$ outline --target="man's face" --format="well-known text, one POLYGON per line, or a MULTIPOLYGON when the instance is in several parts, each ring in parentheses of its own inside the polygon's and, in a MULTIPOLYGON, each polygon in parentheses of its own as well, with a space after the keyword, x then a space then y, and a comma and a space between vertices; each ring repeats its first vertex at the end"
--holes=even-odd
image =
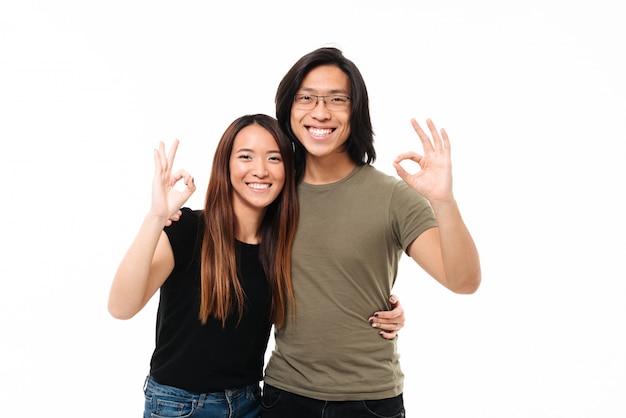
POLYGON ((297 100, 293 103, 290 122, 293 132, 305 148, 309 157, 322 158, 345 151, 344 145, 350 134, 350 101, 342 102, 351 95, 349 78, 341 69, 333 65, 322 65, 311 70, 304 78, 296 94, 310 95, 309 98, 315 102, 314 107, 299 105, 297 100))

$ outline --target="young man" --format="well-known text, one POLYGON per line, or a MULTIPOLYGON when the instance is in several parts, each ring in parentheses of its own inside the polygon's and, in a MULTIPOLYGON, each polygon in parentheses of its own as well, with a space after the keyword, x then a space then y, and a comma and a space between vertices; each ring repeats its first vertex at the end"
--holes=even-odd
POLYGON ((292 277, 295 294, 296 320, 277 331, 275 349, 266 368, 263 401, 263 417, 403 417, 403 376, 398 359, 396 340, 369 338, 368 330, 356 325, 375 306, 384 306, 395 280, 400 257, 404 251, 429 274, 447 288, 456 293, 473 293, 479 287, 481 275, 477 249, 463 221, 453 194, 449 139, 444 129, 439 134, 431 120, 427 121, 432 140, 413 119, 412 124, 422 143, 424 155, 411 152, 400 155, 393 163, 402 181, 376 170, 372 165, 375 155, 366 86, 357 67, 336 48, 321 48, 301 57, 287 73, 279 85, 276 96, 277 119, 295 144, 300 218, 292 252, 292 277), (406 172, 399 164, 406 159, 419 163, 421 170, 413 175, 406 172))

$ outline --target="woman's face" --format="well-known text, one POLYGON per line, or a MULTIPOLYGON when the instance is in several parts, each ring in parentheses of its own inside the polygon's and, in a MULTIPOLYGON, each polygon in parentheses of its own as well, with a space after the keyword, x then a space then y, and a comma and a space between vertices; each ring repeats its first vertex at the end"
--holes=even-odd
POLYGON ((281 154, 275 139, 269 131, 257 124, 252 124, 242 129, 235 138, 230 158, 230 179, 233 189, 233 208, 236 214, 242 210, 247 212, 251 210, 263 213, 266 207, 272 203, 279 195, 285 183, 285 172, 281 154))

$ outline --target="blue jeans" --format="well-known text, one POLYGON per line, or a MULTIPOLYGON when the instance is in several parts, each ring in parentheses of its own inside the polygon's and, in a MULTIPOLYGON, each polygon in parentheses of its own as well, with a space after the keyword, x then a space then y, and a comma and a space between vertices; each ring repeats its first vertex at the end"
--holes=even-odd
POLYGON ((259 384, 255 384, 239 388, 217 392, 205 393, 193 393, 178 388, 157 383, 152 377, 147 376, 144 387, 145 401, 144 418, 188 417, 201 418, 259 418, 261 410, 260 401, 261 390, 259 384))

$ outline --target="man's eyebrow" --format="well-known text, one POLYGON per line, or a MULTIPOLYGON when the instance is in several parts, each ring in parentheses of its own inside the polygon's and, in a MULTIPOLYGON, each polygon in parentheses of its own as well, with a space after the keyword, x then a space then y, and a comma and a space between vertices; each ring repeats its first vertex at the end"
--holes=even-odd
MULTIPOLYGON (((329 95, 340 94, 349 95, 348 91, 343 89, 332 89, 334 90, 329 90, 329 95)), ((310 93, 314 93, 318 92, 318 90, 310 87, 302 87, 297 91, 302 91, 310 93)))

